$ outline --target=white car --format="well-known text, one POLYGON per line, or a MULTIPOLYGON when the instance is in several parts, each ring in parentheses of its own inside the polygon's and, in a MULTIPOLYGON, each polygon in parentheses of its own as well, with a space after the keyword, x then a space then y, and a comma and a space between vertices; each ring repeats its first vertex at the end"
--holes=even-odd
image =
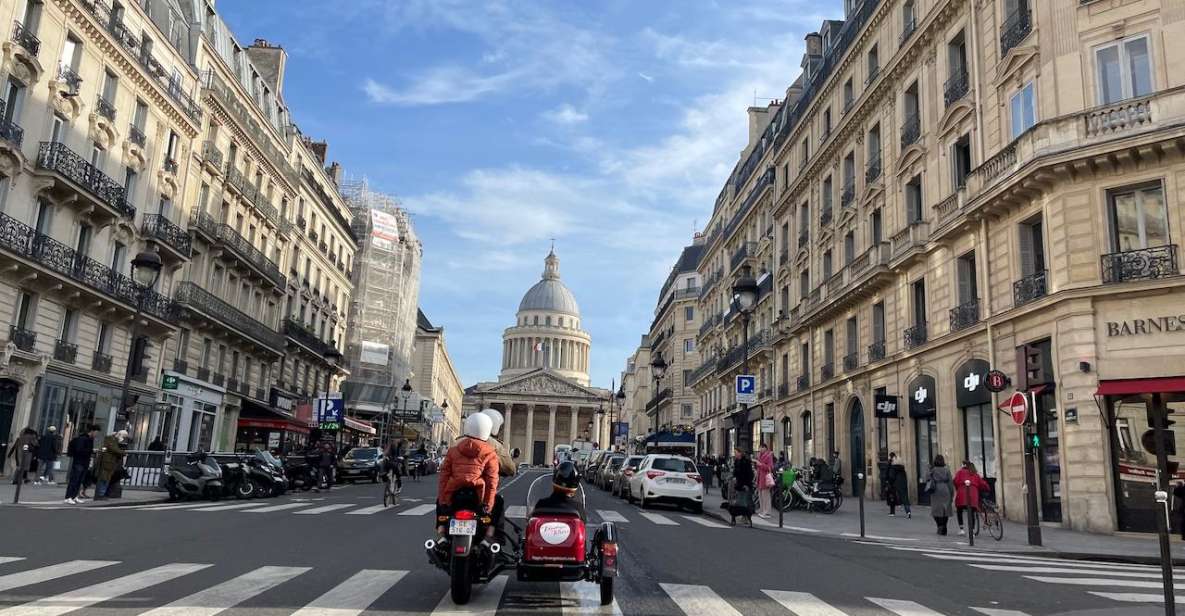
POLYGON ((703 480, 692 460, 683 456, 663 454, 650 454, 644 458, 628 482, 627 500, 632 503, 636 499, 640 502, 640 506, 644 508, 653 503, 666 503, 686 507, 697 513, 702 513, 704 499, 703 480))

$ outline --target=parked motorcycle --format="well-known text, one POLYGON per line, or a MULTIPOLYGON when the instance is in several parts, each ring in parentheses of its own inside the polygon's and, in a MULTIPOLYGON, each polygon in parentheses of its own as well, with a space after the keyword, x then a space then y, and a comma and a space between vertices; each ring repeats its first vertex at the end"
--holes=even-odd
POLYGON ((165 486, 172 500, 187 498, 206 498, 219 501, 224 492, 222 468, 215 459, 201 451, 185 456, 184 464, 166 463, 163 468, 165 486))
POLYGON ((309 463, 304 454, 294 454, 286 457, 283 462, 283 473, 287 480, 288 488, 294 490, 308 491, 317 486, 318 476, 315 465, 309 463))
POLYGON ((248 478, 257 485, 260 497, 274 497, 283 494, 288 488, 288 482, 284 474, 282 465, 268 452, 257 450, 247 461, 246 469, 248 478))
POLYGON ((797 470, 797 478, 788 486, 779 486, 774 505, 787 512, 792 509, 803 509, 809 511, 817 511, 830 514, 839 509, 842 504, 843 497, 837 482, 832 479, 819 479, 811 469, 801 468, 797 470))
POLYGON ((258 486, 247 475, 247 459, 238 455, 234 459, 224 462, 221 466, 223 470, 223 486, 225 495, 232 495, 239 500, 258 497, 258 486))

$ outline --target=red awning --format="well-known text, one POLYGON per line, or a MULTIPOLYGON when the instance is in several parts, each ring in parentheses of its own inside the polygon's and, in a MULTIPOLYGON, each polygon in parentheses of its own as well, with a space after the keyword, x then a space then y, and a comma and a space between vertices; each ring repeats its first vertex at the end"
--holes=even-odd
POLYGON ((1185 377, 1162 377, 1160 378, 1132 379, 1100 381, 1097 395, 1129 395, 1140 394, 1185 392, 1185 377))

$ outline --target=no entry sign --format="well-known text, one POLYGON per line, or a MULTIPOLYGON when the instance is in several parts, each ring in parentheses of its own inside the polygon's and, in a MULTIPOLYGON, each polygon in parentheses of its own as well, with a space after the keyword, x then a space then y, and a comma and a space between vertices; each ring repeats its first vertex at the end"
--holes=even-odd
POLYGON ((1010 414, 1015 424, 1019 426, 1024 424, 1028 414, 1028 400, 1026 394, 1019 392, 1015 392, 1012 396, 1000 406, 1004 410, 1010 414))

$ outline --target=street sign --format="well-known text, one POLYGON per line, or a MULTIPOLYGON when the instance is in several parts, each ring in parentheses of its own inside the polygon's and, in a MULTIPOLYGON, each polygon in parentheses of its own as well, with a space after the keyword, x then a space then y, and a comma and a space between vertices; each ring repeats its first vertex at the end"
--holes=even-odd
POLYGON ((321 398, 316 399, 318 421, 321 423, 335 423, 339 424, 343 421, 344 409, 344 401, 339 394, 337 397, 321 398))
POLYGON ((1009 386, 1010 380, 1006 374, 999 370, 992 370, 987 373, 986 380, 986 386, 989 391, 995 393, 1001 392, 1009 386))
POLYGON ((761 419, 761 432, 764 434, 773 434, 775 431, 775 421, 772 419, 761 419))
POLYGON ((179 380, 177 376, 168 374, 165 374, 162 378, 162 389, 167 390, 176 390, 178 387, 179 380))
POLYGON ((738 403, 747 404, 754 404, 757 402, 756 381, 755 376, 751 375, 737 375, 735 385, 736 399, 738 403))
POLYGON ((1010 414, 1015 424, 1019 426, 1024 425, 1028 414, 1028 400, 1026 395, 1021 392, 1016 392, 999 407, 1010 414))
POLYGON ((881 394, 877 394, 874 400, 875 418, 894 418, 898 417, 898 400, 897 396, 881 394))

